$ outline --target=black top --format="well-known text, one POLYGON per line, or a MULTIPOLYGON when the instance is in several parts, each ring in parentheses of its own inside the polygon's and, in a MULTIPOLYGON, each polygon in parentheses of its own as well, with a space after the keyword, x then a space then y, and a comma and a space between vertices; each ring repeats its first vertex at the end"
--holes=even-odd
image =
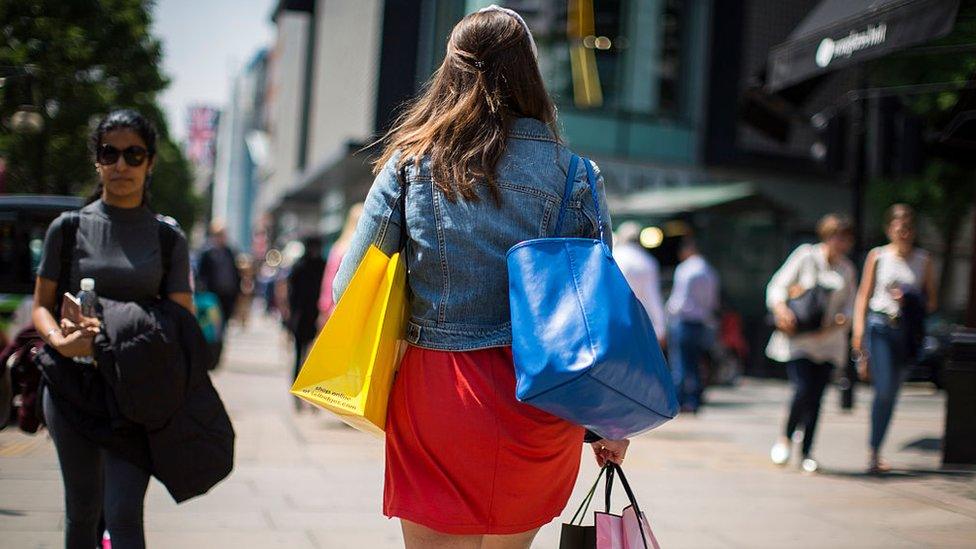
MULTIPOLYGON (((113 207, 98 200, 79 210, 79 223, 72 263, 69 291, 78 292, 81 278, 94 278, 97 295, 119 301, 148 301, 158 296, 163 275, 159 233, 161 221, 146 207, 128 209, 113 207)), ((191 292, 188 247, 185 236, 180 232, 174 244, 166 287, 162 290, 166 294, 191 292)), ((47 230, 38 275, 53 281, 59 281, 61 265, 62 224, 66 214, 61 214, 47 230)))
POLYGON ((288 278, 289 317, 287 326, 298 339, 307 340, 313 339, 317 332, 318 304, 326 263, 320 256, 304 257, 295 264, 288 278))

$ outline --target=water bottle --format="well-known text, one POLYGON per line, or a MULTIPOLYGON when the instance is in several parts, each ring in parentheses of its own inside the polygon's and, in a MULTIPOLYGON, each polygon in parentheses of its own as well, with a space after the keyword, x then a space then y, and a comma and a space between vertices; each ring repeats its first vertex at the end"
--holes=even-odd
MULTIPOLYGON (((81 290, 77 296, 80 303, 81 315, 87 318, 97 318, 97 307, 98 299, 95 290, 95 281, 91 278, 85 278, 80 280, 80 286, 81 290)), ((74 360, 79 363, 88 364, 94 363, 92 357, 78 357, 74 360)))

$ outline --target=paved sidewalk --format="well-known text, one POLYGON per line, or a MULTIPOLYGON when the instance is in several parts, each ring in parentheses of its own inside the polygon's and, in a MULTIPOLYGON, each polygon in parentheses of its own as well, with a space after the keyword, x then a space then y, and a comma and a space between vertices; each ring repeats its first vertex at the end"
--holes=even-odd
MULTIPOLYGON (((633 442, 625 467, 663 547, 851 547, 976 547, 976 482, 972 473, 940 470, 938 444, 943 422, 944 397, 923 386, 905 388, 888 441, 889 457, 898 472, 882 479, 865 475, 868 395, 859 393, 859 405, 853 414, 839 413, 836 392, 830 392, 815 449, 825 471, 814 476, 801 473, 793 466, 781 470, 768 462, 768 449, 782 422, 788 388, 780 382, 745 381, 735 389, 712 389, 709 406, 698 417, 682 417, 633 442)), ((287 391, 291 369, 290 346, 273 321, 254 316, 247 330, 232 330, 224 364, 214 378, 233 418, 238 435, 236 470, 207 495, 177 506, 158 483, 152 482, 145 506, 149 547, 264 548, 377 548, 401 546, 398 524, 381 516, 383 453, 381 441, 352 430, 323 413, 295 415, 287 391)), ((10 429, 0 432, 0 548, 62 547, 62 491, 55 453, 47 435, 27 436, 10 429)), ((580 478, 563 520, 573 511, 597 471, 591 457, 585 454, 580 478)), ((559 519, 542 530, 534 547, 557 547, 559 519)))

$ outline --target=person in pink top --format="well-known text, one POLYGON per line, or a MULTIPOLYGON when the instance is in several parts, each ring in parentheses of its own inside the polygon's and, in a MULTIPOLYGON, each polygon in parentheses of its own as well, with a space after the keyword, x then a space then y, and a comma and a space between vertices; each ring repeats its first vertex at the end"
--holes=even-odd
POLYGON ((319 315, 318 323, 319 329, 325 324, 335 307, 335 303, 332 289, 334 280, 363 210, 363 203, 356 203, 349 210, 343 230, 329 251, 318 303, 319 315))

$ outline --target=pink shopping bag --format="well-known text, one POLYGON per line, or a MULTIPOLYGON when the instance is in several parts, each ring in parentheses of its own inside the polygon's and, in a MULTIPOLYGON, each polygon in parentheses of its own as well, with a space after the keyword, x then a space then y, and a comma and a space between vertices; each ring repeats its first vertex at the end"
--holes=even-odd
POLYGON ((645 514, 641 512, 641 520, 640 525, 633 505, 624 508, 621 516, 599 512, 595 512, 596 540, 596 549, 646 549, 661 549, 650 527, 645 514))
POLYGON ((563 523, 559 549, 661 549, 651 529, 645 514, 641 512, 631 488, 619 465, 607 462, 568 525, 563 523), (583 526, 582 523, 603 473, 606 473, 605 512, 595 512, 594 526, 583 526), (625 508, 619 516, 610 513, 612 491, 614 476, 618 476, 631 504, 625 508))

